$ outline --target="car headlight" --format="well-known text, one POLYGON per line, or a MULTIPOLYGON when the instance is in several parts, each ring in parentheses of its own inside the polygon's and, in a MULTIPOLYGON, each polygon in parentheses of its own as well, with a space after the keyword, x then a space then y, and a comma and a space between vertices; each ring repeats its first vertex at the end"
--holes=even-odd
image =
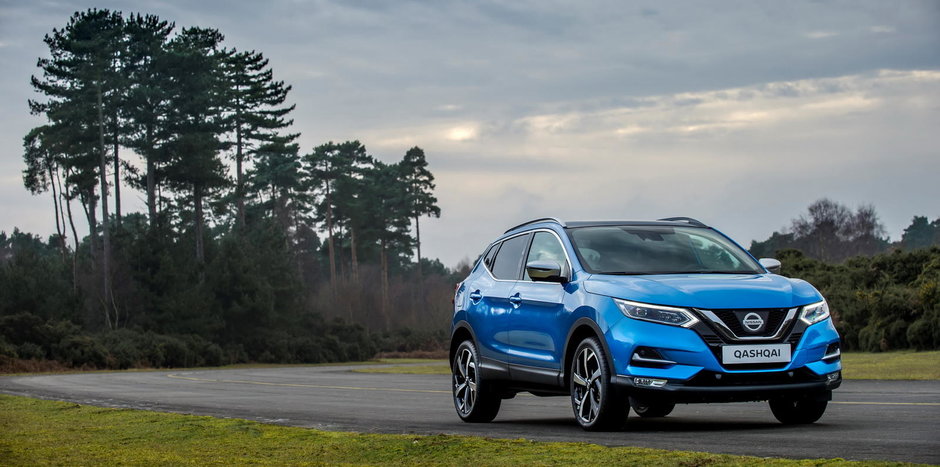
POLYGON ((613 299, 625 316, 635 319, 689 328, 700 321, 688 309, 640 303, 617 299, 613 299))
POLYGON ((829 308, 827 302, 824 300, 819 302, 803 306, 800 316, 800 319, 808 325, 811 325, 824 320, 830 316, 829 308))

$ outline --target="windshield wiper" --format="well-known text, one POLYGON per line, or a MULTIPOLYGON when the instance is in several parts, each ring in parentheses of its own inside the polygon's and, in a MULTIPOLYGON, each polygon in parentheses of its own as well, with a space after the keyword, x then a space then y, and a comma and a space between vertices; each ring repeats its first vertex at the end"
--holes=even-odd
POLYGON ((675 271, 646 271, 642 272, 628 271, 621 271, 603 272, 599 274, 614 275, 667 275, 690 274, 760 274, 756 271, 742 271, 720 270, 712 270, 684 271, 679 270, 675 271))

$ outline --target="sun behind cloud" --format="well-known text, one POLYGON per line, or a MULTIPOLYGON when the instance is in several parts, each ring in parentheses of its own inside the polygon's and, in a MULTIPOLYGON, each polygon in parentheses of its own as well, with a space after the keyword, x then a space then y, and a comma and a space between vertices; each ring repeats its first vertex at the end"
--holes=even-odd
POLYGON ((454 141, 466 141, 476 139, 480 129, 474 125, 461 125, 463 126, 454 127, 449 130, 447 134, 447 139, 454 141))

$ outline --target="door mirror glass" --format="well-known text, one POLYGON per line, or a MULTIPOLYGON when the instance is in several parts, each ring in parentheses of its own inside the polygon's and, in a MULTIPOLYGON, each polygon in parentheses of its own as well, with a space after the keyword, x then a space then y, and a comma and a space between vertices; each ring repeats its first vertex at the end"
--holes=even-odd
POLYGON ((562 271, 562 267, 558 262, 552 261, 531 261, 526 264, 526 271, 528 275, 533 281, 551 282, 566 283, 569 278, 565 276, 562 271))
POLYGON ((779 274, 782 265, 780 261, 776 259, 770 258, 762 258, 758 260, 762 266, 770 272, 775 274, 779 274))

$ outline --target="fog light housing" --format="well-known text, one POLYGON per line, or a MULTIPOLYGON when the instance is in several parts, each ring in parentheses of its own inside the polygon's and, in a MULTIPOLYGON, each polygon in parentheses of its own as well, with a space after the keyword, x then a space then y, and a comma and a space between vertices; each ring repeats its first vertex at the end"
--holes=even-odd
POLYGON ((655 349, 648 347, 637 347, 631 359, 631 365, 653 367, 657 367, 659 368, 676 364, 676 362, 665 359, 660 352, 655 349))
POLYGON ((827 385, 831 385, 841 380, 841 371, 837 371, 827 374, 826 375, 826 383, 827 385))
POLYGON ((827 363, 831 363, 841 358, 841 353, 840 344, 838 341, 830 344, 827 347, 822 360, 827 363))
POLYGON ((643 387, 660 388, 665 386, 668 380, 662 379, 648 378, 634 377, 634 383, 636 386, 643 387))

